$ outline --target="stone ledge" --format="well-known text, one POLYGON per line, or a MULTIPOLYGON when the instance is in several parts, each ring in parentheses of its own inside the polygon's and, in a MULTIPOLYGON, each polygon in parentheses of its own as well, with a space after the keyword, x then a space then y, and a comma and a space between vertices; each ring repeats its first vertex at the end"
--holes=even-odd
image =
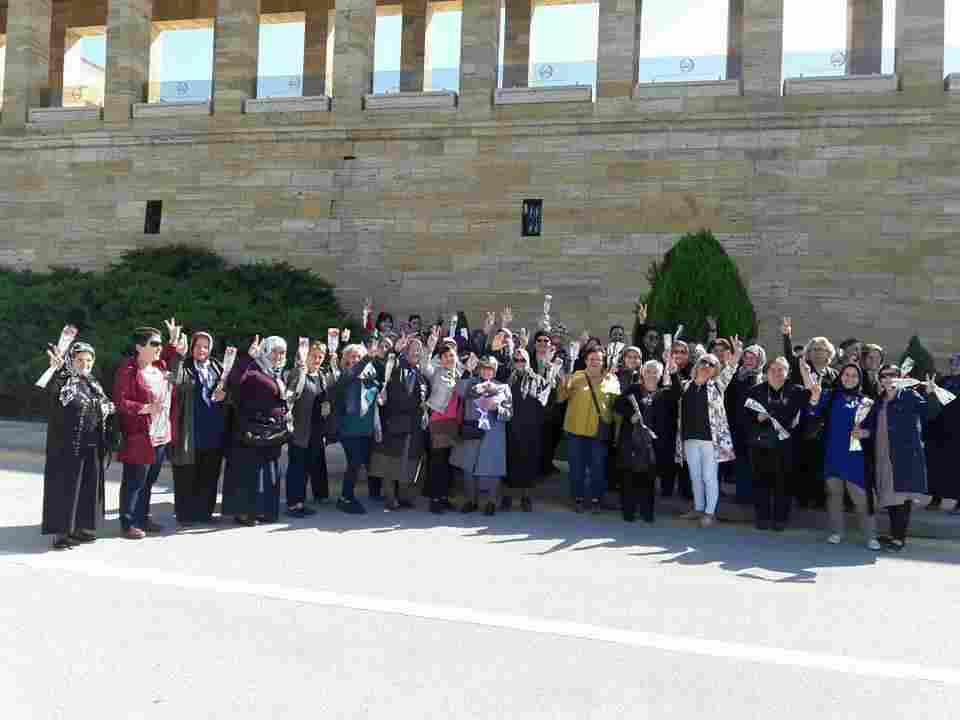
POLYGON ((160 103, 137 103, 133 105, 132 118, 158 118, 211 115, 211 101, 172 101, 160 103))
POLYGON ((960 93, 960 73, 951 73, 945 77, 945 91, 953 93, 960 93))
POLYGON ((783 86, 783 95, 788 96, 822 94, 841 95, 895 93, 898 89, 898 80, 895 74, 883 75, 875 74, 868 75, 828 76, 795 78, 785 79, 783 86))
POLYGON ((369 111, 380 110, 434 110, 455 109, 457 105, 458 93, 451 91, 426 91, 424 92, 403 92, 376 94, 368 94, 364 96, 364 108, 369 111))
POLYGON ((28 120, 30 124, 39 127, 59 127, 71 122, 84 121, 97 121, 101 119, 102 111, 101 107, 53 107, 49 108, 30 108, 28 120))
POLYGON ((305 112, 329 112, 331 107, 331 99, 327 96, 285 97, 268 97, 244 100, 244 113, 282 113, 305 112))
POLYGON ((633 93, 635 99, 645 99, 656 100, 678 98, 713 97, 724 96, 739 96, 741 93, 739 80, 718 80, 679 82, 642 83, 635 86, 633 93))
POLYGON ((567 85, 565 86, 528 87, 497 89, 494 94, 494 105, 509 105, 555 103, 592 103, 592 87, 588 85, 567 85))

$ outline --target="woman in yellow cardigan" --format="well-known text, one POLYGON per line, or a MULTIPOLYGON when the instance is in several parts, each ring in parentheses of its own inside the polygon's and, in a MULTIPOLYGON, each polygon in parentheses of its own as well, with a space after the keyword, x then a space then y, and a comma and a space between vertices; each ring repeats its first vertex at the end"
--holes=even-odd
POLYGON ((570 469, 570 476, 576 512, 583 512, 588 468, 590 476, 590 494, 592 507, 595 512, 599 510, 601 499, 606 489, 607 439, 598 437, 600 416, 607 423, 612 423, 612 411, 614 400, 620 393, 620 385, 616 375, 605 370, 603 349, 595 348, 585 356, 586 370, 578 371, 567 377, 558 388, 558 402, 568 402, 565 418, 564 427, 567 438, 567 450, 570 469))

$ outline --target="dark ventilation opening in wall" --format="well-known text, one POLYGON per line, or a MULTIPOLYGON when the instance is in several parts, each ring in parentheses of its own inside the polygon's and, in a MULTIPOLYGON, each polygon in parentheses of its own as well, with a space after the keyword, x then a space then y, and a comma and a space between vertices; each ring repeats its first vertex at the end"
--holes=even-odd
POLYGON ((146 206, 144 234, 159 234, 160 230, 162 215, 162 201, 158 200, 147 201, 146 206))
POLYGON ((543 199, 528 199, 523 201, 522 206, 522 237, 540 237, 542 229, 542 219, 543 199))

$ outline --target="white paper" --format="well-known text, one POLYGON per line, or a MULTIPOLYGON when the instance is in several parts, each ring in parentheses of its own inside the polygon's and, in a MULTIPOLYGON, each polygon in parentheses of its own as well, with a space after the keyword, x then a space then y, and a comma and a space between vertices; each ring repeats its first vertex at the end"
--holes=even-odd
MULTIPOLYGON (((873 404, 873 400, 869 398, 863 397, 855 413, 854 422, 854 427, 859 427, 861 423, 865 420, 873 404)), ((850 452, 861 452, 863 448, 860 439, 851 435, 849 447, 850 452)))
POLYGON ((676 331, 673 336, 675 340, 679 340, 681 338, 684 328, 683 324, 679 324, 676 330, 676 331))
POLYGON ((767 415, 771 424, 772 424, 778 435, 778 437, 781 441, 789 438, 790 434, 779 422, 776 418, 769 413, 764 406, 752 398, 748 398, 744 404, 746 408, 761 414, 767 415))
POLYGON ((219 389, 223 389, 233 367, 237 356, 237 348, 232 346, 228 346, 225 351, 223 362, 223 370, 219 384, 219 389))
MULTIPOLYGON (((78 334, 77 328, 71 325, 67 325, 62 330, 56 347, 59 356, 62 358, 78 334)), ((36 386, 42 388, 46 388, 56 371, 54 367, 48 367, 36 382, 36 386)))
POLYGON ((328 350, 331 354, 335 354, 337 351, 339 346, 340 332, 338 328, 329 328, 327 335, 327 342, 328 350))
POLYGON ((901 374, 905 379, 914 368, 915 364, 914 360, 910 357, 906 357, 903 362, 900 369, 901 374))

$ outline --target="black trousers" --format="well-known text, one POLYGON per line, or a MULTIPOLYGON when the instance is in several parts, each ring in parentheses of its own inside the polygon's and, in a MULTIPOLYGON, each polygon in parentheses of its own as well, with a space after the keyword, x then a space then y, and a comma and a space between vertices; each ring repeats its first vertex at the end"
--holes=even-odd
POLYGON ((681 496, 688 500, 693 500, 692 486, 687 465, 680 466, 675 463, 673 455, 669 453, 669 457, 658 462, 657 472, 661 481, 661 493, 663 497, 672 497, 678 485, 681 496))
POLYGON ((620 490, 623 519, 634 520, 638 509, 641 517, 648 522, 653 522, 654 518, 655 486, 656 471, 652 469, 644 472, 638 472, 622 469, 618 472, 620 483, 620 490))
POLYGON ((771 521, 775 524, 784 525, 788 522, 791 505, 790 480, 787 460, 789 453, 786 447, 769 448, 750 448, 751 465, 753 474, 753 489, 755 509, 755 520, 758 525, 769 525, 771 521))
POLYGON ((223 459, 223 449, 195 450, 195 465, 173 465, 175 512, 178 522, 205 522, 210 520, 215 510, 218 487, 223 459))
POLYGON ((557 448, 564 434, 563 428, 566 403, 550 406, 543 427, 542 474, 547 477, 555 471, 553 463, 557 448))
POLYGON ((429 453, 429 476, 427 480, 425 493, 428 498, 433 499, 445 498, 449 496, 451 483, 451 468, 449 462, 452 448, 430 448, 429 453))
POLYGON ((890 519, 891 533, 891 537, 905 543, 910 520, 913 502, 909 500, 900 505, 896 506, 891 506, 887 508, 890 519))
POLYGON ((826 500, 825 478, 823 474, 824 448, 822 439, 809 439, 801 437, 795 441, 794 456, 793 488, 801 507, 811 506, 817 508, 825 508, 826 500))

